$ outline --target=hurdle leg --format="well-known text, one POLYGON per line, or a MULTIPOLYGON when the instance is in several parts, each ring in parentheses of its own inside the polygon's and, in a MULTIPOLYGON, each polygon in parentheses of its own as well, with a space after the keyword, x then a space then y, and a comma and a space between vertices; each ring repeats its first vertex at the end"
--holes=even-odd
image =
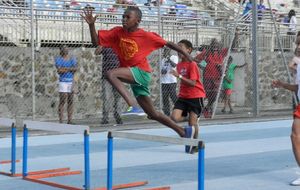
POLYGON ((89 190, 90 188, 90 170, 89 153, 89 134, 87 130, 86 130, 84 134, 84 159, 85 165, 84 163, 85 167, 84 176, 85 181, 84 188, 85 190, 89 190))
POLYGON ((112 190, 113 182, 113 138, 110 132, 109 131, 108 138, 108 142, 107 149, 108 147, 107 156, 107 190, 112 190))
POLYGON ((204 166, 205 168, 204 160, 205 162, 204 155, 204 151, 205 147, 203 142, 199 142, 198 149, 199 149, 198 154, 198 190, 204 190, 204 179, 205 169, 204 166))
POLYGON ((27 172, 27 157, 28 141, 28 130, 26 126, 27 125, 24 125, 23 132, 23 168, 22 166, 23 170, 22 173, 24 178, 25 177, 28 175, 27 172))
POLYGON ((13 123, 11 127, 11 140, 12 138, 11 145, 11 175, 14 176, 16 172, 16 127, 14 123, 13 123))

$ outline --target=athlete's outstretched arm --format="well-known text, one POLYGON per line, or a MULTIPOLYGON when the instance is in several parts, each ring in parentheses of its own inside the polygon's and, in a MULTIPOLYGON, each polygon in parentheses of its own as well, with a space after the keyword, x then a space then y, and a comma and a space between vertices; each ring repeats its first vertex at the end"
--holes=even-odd
POLYGON ((172 42, 167 42, 166 46, 174 50, 183 55, 191 62, 193 62, 193 58, 190 56, 191 55, 181 49, 181 47, 180 47, 176 44, 172 42))
POLYGON ((273 81, 272 82, 272 87, 281 87, 288 90, 292 91, 297 92, 298 88, 298 85, 297 84, 293 84, 285 83, 279 80, 275 80, 273 81))
POLYGON ((91 9, 84 9, 84 14, 81 14, 81 17, 87 22, 89 26, 90 32, 92 43, 93 45, 97 46, 98 44, 98 37, 95 27, 95 22, 97 18, 97 14, 96 16, 93 16, 93 10, 91 9))

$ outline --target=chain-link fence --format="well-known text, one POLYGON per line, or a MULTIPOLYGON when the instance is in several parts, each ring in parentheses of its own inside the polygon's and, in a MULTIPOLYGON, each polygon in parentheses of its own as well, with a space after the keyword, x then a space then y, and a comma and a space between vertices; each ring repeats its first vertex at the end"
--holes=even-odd
MULTIPOLYGON (((127 105, 106 80, 105 73, 118 65, 118 61, 111 49, 92 46, 88 26, 80 15, 84 8, 93 8, 98 17, 95 29, 108 29, 120 25, 123 12, 126 6, 109 3, 56 1, 52 0, 46 5, 36 0, 34 4, 14 5, 0 4, 0 20, 1 24, 0 33, 0 84, 1 88, 0 97, 0 115, 4 117, 16 117, 69 122, 82 120, 89 122, 93 121, 105 124, 109 122, 123 123, 119 114, 127 109, 127 105)), ((166 40, 177 42, 183 39, 188 39, 193 43, 195 50, 192 54, 197 62, 202 74, 202 81, 207 95, 204 116, 208 117, 225 115, 235 117, 252 116, 253 106, 257 107, 263 111, 273 111, 277 109, 291 109, 292 97, 290 93, 282 90, 275 90, 270 87, 271 80, 279 78, 287 80, 288 72, 284 64, 283 57, 289 60, 293 55, 294 37, 286 34, 287 27, 278 23, 274 24, 269 17, 259 22, 257 29, 258 39, 258 63, 259 79, 254 78, 252 71, 252 32, 251 21, 242 17, 233 17, 231 12, 225 12, 198 10, 184 7, 144 6, 139 6, 143 13, 143 20, 140 26, 145 30, 159 33, 166 40), (258 105, 254 105, 253 80, 258 80, 260 101, 258 105), (276 32, 273 28, 278 25, 280 30, 276 32)), ((172 64, 178 62, 178 57, 176 53, 165 48, 153 52, 148 58, 149 62, 153 69, 151 87, 151 96, 156 108, 169 115, 176 97, 178 81, 167 73, 176 66, 172 64)))

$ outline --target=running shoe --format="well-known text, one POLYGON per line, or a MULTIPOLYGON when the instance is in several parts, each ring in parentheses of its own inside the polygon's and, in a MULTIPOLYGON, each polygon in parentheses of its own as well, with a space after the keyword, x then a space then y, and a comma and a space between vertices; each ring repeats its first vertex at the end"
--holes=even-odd
POLYGON ((300 186, 300 178, 298 178, 290 182, 290 185, 293 186, 300 186))
POLYGON ((127 110, 127 111, 124 112, 120 115, 122 116, 135 115, 139 116, 143 116, 147 115, 145 113, 141 108, 137 107, 130 106, 127 110))

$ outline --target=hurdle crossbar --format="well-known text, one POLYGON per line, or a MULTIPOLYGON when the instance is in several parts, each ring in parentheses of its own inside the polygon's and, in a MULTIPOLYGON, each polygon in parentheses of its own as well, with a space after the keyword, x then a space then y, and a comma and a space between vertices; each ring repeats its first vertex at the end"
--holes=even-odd
POLYGON ((16 124, 15 126, 16 121, 14 119, 4 118, 0 118, 0 126, 3 127, 11 127, 11 160, 7 161, 1 161, 0 164, 11 163, 11 167, 10 172, 0 172, 0 174, 9 176, 16 177, 17 176, 16 171, 16 162, 18 162, 21 160, 16 160, 16 124))
POLYGON ((0 118, 0 126, 9 127, 16 122, 15 121, 14 119, 4 118, 0 118))
MULTIPOLYGON (((33 121, 25 120, 23 130, 23 170, 22 174, 24 179, 34 182, 46 184, 51 186, 58 187, 66 189, 78 189, 78 188, 47 181, 39 180, 42 178, 46 178, 60 176, 73 175, 80 174, 82 171, 75 171, 59 172, 55 173, 51 172, 38 175, 34 176, 35 175, 29 175, 33 172, 27 172, 28 146, 28 129, 33 129, 37 130, 50 131, 65 133, 78 134, 84 134, 84 186, 83 184, 84 189, 90 189, 90 173, 89 150, 89 126, 80 125, 58 124, 59 123, 45 122, 33 121)), ((56 170, 61 170, 59 169, 53 169, 56 170)), ((51 171, 53 170, 48 170, 51 171)), ((37 173, 39 172, 34 172, 37 173)))
POLYGON ((65 124, 50 122, 45 122, 33 121, 25 120, 24 123, 28 129, 33 129, 46 131, 59 132, 63 133, 80 134, 84 134, 85 130, 88 134, 89 132, 89 126, 79 125, 75 125, 65 124))
POLYGON ((114 131, 110 131, 108 135, 110 137, 114 137, 130 139, 134 140, 149 141, 159 142, 163 143, 174 144, 182 145, 199 146, 199 142, 201 146, 204 146, 204 142, 198 139, 178 138, 172 137, 168 137, 153 135, 141 134, 137 133, 133 133, 114 131))
POLYGON ((107 188, 108 190, 112 190, 113 178, 113 139, 114 137, 121 138, 130 139, 134 140, 149 141, 165 143, 182 145, 197 146, 198 148, 198 190, 204 190, 204 153, 205 145, 203 141, 199 139, 178 138, 153 135, 142 134, 123 132, 113 131, 109 131, 108 134, 108 141, 107 148, 108 146, 107 159, 108 159, 107 166, 107 188))

